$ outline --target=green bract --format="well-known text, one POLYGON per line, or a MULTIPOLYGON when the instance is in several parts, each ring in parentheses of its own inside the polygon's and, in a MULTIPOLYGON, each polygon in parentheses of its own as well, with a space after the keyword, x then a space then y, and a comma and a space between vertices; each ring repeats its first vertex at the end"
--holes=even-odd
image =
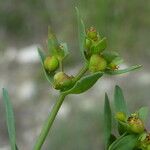
POLYGON ((123 112, 117 112, 115 116, 115 118, 119 121, 125 122, 127 118, 126 114, 123 112))

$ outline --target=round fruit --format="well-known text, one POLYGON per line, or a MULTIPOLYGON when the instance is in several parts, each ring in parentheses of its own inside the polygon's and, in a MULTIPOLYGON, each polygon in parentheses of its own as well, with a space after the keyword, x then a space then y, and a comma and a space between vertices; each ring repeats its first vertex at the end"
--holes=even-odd
POLYGON ((59 67, 59 63, 58 59, 54 56, 50 57, 52 56, 49 56, 45 58, 44 62, 44 66, 46 70, 51 72, 54 71, 59 67))
POLYGON ((95 54, 91 56, 89 63, 89 70, 92 72, 104 71, 106 69, 107 65, 107 63, 105 59, 99 55, 97 54, 95 54))

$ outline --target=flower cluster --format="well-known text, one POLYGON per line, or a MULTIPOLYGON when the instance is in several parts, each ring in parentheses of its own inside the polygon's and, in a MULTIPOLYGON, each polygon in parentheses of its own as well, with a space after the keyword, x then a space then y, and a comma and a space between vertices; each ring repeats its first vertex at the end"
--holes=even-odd
POLYGON ((86 33, 85 46, 85 55, 87 60, 89 60, 89 70, 92 72, 96 72, 108 70, 116 70, 120 67, 118 65, 122 63, 123 61, 123 60, 120 56, 119 58, 119 54, 113 51, 110 51, 106 50, 107 46, 107 40, 104 36, 102 39, 100 35, 94 27, 92 27, 88 29, 86 33))

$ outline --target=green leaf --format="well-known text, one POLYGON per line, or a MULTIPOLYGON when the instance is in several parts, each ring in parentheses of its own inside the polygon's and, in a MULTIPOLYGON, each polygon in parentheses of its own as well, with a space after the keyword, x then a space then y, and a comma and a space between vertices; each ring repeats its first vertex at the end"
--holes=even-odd
POLYGON ((105 50, 102 54, 102 55, 106 60, 108 63, 108 64, 112 62, 116 57, 119 57, 119 54, 117 52, 113 51, 109 51, 105 50))
POLYGON ((107 149, 110 143, 111 133, 112 125, 112 121, 111 116, 112 118, 111 111, 108 95, 106 94, 105 93, 105 97, 104 112, 104 127, 105 141, 105 148, 107 149))
POLYGON ((139 109, 138 112, 139 118, 144 122, 145 122, 148 116, 149 110, 149 108, 147 107, 143 107, 139 109))
POLYGON ((84 51, 85 41, 86 37, 85 26, 82 19, 81 18, 79 11, 77 7, 75 7, 77 16, 78 27, 78 31, 79 45, 80 51, 82 55, 82 57, 83 57, 85 61, 87 61, 85 57, 84 51))
MULTIPOLYGON (((123 93, 120 87, 118 86, 115 87, 114 100, 115 110, 116 114, 118 112, 123 112, 127 115, 128 115, 128 111, 126 103, 124 97, 123 93)), ((126 127, 123 125, 119 123, 118 124, 118 131, 121 136, 124 132, 126 132, 126 127)))
POLYGON ((111 63, 111 64, 120 65, 122 62, 123 64, 123 59, 121 57, 117 57, 113 59, 111 63))
POLYGON ((65 56, 65 52, 63 48, 61 48, 61 45, 58 41, 55 35, 50 27, 49 26, 48 33, 48 49, 50 54, 57 57, 61 62, 65 56))
POLYGON ((103 39, 99 41, 95 46, 94 44, 94 53, 99 53, 105 50, 107 46, 107 39, 104 37, 103 39))
POLYGON ((123 113, 128 114, 128 111, 126 103, 124 97, 123 93, 120 87, 118 86, 115 87, 114 99, 115 111, 118 112, 125 112, 123 113))
POLYGON ((136 147, 138 139, 138 136, 134 135, 130 135, 124 136, 125 135, 122 136, 115 141, 111 144, 108 150, 132 150, 136 147))
POLYGON ((15 127, 14 114, 12 106, 7 90, 3 88, 3 100, 5 105, 6 113, 7 129, 8 127, 9 138, 11 146, 11 150, 16 150, 16 134, 15 127))
POLYGON ((38 52, 42 66, 44 73, 44 74, 46 78, 50 84, 53 84, 53 77, 54 73, 49 73, 45 70, 44 65, 44 61, 45 57, 44 53, 39 49, 41 48, 38 48, 38 52))
POLYGON ((134 65, 136 66, 132 66, 128 68, 120 70, 113 70, 115 71, 111 70, 106 70, 105 73, 111 75, 117 75, 126 73, 132 71, 136 70, 142 67, 141 65, 134 65))
POLYGON ((52 55, 56 55, 57 53, 57 48, 59 47, 59 43, 56 37, 51 28, 52 27, 48 27, 48 44, 47 42, 48 46, 48 49, 50 54, 52 55))
POLYGON ((63 43, 59 44, 63 47, 63 51, 64 55, 63 54, 63 59, 69 55, 69 51, 68 48, 67 43, 63 43))
POLYGON ((76 82, 74 86, 69 90, 64 92, 64 93, 69 94, 79 94, 84 92, 91 88, 96 82, 101 76, 102 78, 103 73, 99 72, 97 73, 96 73, 89 75, 85 76, 76 82))

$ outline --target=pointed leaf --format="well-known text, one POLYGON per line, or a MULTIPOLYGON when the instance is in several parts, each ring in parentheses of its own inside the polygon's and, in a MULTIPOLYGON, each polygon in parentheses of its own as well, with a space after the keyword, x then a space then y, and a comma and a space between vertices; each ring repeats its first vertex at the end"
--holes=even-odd
MULTIPOLYGON (((115 87, 114 102, 116 114, 118 112, 123 112, 127 115, 128 115, 128 111, 125 100, 124 99, 123 93, 120 87, 118 86, 115 87)), ((126 132, 126 127, 120 123, 118 121, 118 131, 121 136, 124 132, 126 132)))
POLYGON ((105 50, 102 54, 102 55, 106 60, 108 63, 108 64, 112 62, 112 60, 113 60, 117 57, 119 57, 119 54, 117 52, 113 51, 109 51, 105 50))
POLYGON ((132 150, 136 147, 138 139, 138 136, 134 135, 130 135, 124 136, 125 135, 122 136, 115 141, 111 144, 108 150, 132 150))
POLYGON ((122 62, 123 64, 123 59, 121 57, 117 57, 113 59, 111 63, 111 64, 120 65, 122 62))
POLYGON ((64 92, 64 93, 71 94, 79 94, 84 92, 91 88, 96 82, 101 76, 102 78, 103 73, 99 72, 97 73, 93 73, 95 74, 88 75, 82 78, 78 81, 76 83, 70 90, 64 92))
POLYGON ((38 52, 42 66, 44 73, 44 74, 46 78, 50 84, 53 84, 53 77, 54 73, 49 73, 45 70, 44 66, 44 62, 45 56, 43 52, 38 48, 38 52))
POLYGON ((47 42, 48 46, 48 49, 50 54, 53 55, 57 54, 57 48, 59 47, 59 43, 56 37, 51 28, 52 27, 48 27, 48 44, 47 42))
POLYGON ((64 54, 63 59, 69 55, 69 51, 67 45, 67 43, 62 43, 59 45, 63 46, 63 48, 64 54))
POLYGON ((80 51, 82 55, 82 56, 86 62, 86 60, 84 52, 85 39, 86 37, 85 26, 82 19, 81 18, 78 8, 76 6, 75 10, 76 8, 77 17, 78 27, 78 31, 79 45, 80 51))
POLYGON ((115 111, 118 112, 125 112, 123 113, 128 114, 128 111, 126 103, 124 97, 123 93, 120 87, 118 86, 115 87, 114 99, 115 111))
POLYGON ((107 149, 110 143, 111 133, 112 125, 112 123, 111 116, 112 118, 111 114, 111 110, 108 96, 109 95, 105 94, 105 98, 104 111, 104 127, 105 141, 105 148, 107 149))
POLYGON ((106 74, 113 75, 117 75, 126 73, 132 71, 136 70, 142 67, 141 65, 135 65, 137 66, 132 66, 128 68, 120 70, 116 70, 112 71, 114 70, 109 70, 105 71, 106 74))
POLYGON ((64 51, 61 47, 61 45, 58 41, 54 33, 50 27, 49 26, 48 33, 48 49, 50 54, 57 57, 61 62, 65 56, 65 52, 64 51))
POLYGON ((14 114, 11 102, 10 103, 10 99, 8 93, 6 89, 3 89, 3 100, 5 105, 6 113, 7 129, 8 127, 9 138, 11 146, 11 150, 16 150, 16 134, 15 127, 14 114))
POLYGON ((140 119, 144 122, 145 122, 148 116, 149 110, 149 108, 147 107, 143 107, 139 109, 138 114, 140 119))
POLYGON ((94 52, 95 53, 100 53, 106 49, 107 45, 107 39, 104 37, 103 39, 99 41, 95 46, 94 44, 94 50, 93 48, 94 52))

